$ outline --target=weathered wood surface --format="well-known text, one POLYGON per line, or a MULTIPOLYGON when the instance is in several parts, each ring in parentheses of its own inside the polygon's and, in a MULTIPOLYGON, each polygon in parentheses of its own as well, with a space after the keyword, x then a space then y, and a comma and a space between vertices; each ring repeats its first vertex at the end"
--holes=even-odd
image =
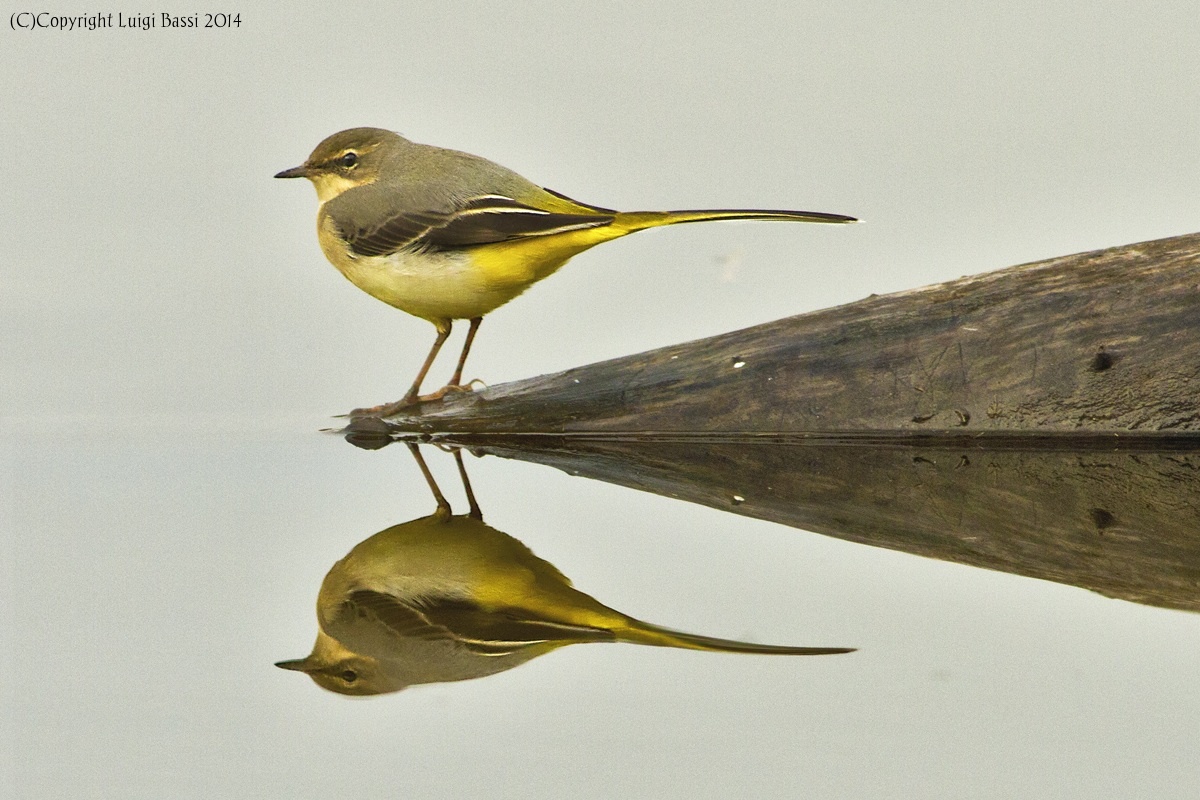
POLYGON ((388 422, 398 432, 622 432, 645 431, 738 432, 825 432, 880 431, 961 434, 996 432, 1133 432, 1200 433, 1200 233, 1023 265, 916 290, 875 297, 726 334, 427 403, 388 422))

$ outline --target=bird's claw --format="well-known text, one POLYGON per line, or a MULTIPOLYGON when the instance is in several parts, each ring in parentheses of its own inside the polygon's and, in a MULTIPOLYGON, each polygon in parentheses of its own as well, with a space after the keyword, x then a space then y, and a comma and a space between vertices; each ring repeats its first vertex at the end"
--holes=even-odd
POLYGON ((473 391, 474 384, 483 382, 476 379, 464 385, 458 384, 449 384, 429 394, 403 398, 395 402, 372 407, 355 409, 344 416, 351 419, 362 418, 386 418, 397 414, 404 410, 424 403, 443 399, 448 394, 473 391))
POLYGON ((410 399, 406 398, 395 402, 367 408, 354 409, 344 416, 351 419, 372 418, 380 419, 395 415, 405 408, 413 406, 420 402, 425 398, 416 398, 410 399))

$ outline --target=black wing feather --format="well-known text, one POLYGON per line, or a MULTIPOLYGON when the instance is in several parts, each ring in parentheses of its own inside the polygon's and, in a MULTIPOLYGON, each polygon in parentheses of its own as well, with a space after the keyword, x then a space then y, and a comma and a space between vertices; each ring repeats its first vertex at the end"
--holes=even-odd
POLYGON ((371 230, 343 231, 352 252, 362 256, 376 256, 390 254, 411 245, 419 240, 433 228, 446 222, 447 215, 431 212, 411 212, 394 216, 371 230))
POLYGON ((341 608, 341 613, 345 614, 370 617, 385 625, 390 631, 399 636, 431 640, 453 640, 453 634, 444 627, 432 622, 418 610, 399 602, 393 596, 369 590, 357 590, 350 593, 341 608))
POLYGON ((448 212, 426 211, 397 214, 370 230, 343 231, 352 252, 362 256, 386 255, 407 248, 425 251, 444 251, 601 226, 612 223, 614 216, 606 214, 572 214, 548 212, 526 205, 507 197, 489 195, 475 198, 448 212))
POLYGON ((536 617, 521 609, 509 609, 497 611, 485 610, 468 601, 451 601, 443 599, 428 605, 422 604, 421 610, 431 622, 453 632, 463 643, 476 649, 494 647, 508 649, 540 643, 558 641, 580 642, 587 641, 615 641, 612 631, 536 617))

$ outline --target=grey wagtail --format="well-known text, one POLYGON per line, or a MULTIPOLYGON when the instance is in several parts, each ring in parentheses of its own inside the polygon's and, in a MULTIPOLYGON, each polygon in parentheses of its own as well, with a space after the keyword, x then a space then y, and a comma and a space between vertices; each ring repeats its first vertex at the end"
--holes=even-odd
POLYGON ((320 204, 317 221, 319 243, 328 260, 354 284, 385 303, 435 324, 437 337, 412 386, 399 402, 351 412, 351 416, 389 416, 410 405, 460 388, 464 363, 483 316, 521 294, 532 285, 554 273, 573 256, 593 246, 643 229, 678 223, 726 219, 778 220, 829 223, 857 222, 855 218, 838 214, 780 210, 705 210, 622 212, 582 203, 539 186, 504 167, 472 154, 415 143, 393 132, 374 128, 356 128, 339 132, 322 141, 302 165, 276 174, 275 178, 308 178, 315 186, 320 204), (449 384, 431 395, 419 396, 420 386, 457 318, 471 320, 466 340, 449 384))
POLYGON ((307 673, 319 686, 341 694, 366 695, 394 692, 415 684, 473 679, 504 671, 566 645, 591 642, 623 642, 706 651, 786 655, 826 655, 853 652, 850 648, 798 647, 754 644, 679 632, 634 619, 573 588, 569 579, 514 538, 484 523, 455 451, 471 505, 469 514, 453 515, 417 452, 418 462, 439 503, 434 514, 387 528, 357 545, 328 571, 317 599, 318 635, 310 656, 277 663, 278 667, 307 673))

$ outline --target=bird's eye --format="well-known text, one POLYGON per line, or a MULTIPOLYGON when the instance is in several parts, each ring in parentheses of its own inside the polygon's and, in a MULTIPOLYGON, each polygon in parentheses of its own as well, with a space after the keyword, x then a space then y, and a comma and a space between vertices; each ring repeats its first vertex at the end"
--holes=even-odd
POLYGON ((357 680, 358 676, 357 672, 348 668, 341 673, 341 678, 348 684, 353 684, 357 680))
POLYGON ((353 168, 358 162, 358 156, 355 152, 351 151, 341 156, 339 160, 340 165, 346 168, 353 168))

